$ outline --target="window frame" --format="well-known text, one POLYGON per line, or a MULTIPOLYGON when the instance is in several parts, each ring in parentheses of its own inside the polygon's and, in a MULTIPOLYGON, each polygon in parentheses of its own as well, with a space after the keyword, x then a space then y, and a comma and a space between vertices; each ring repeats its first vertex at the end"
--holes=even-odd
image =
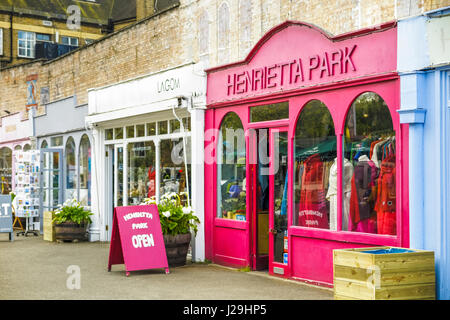
POLYGON ((36 38, 36 34, 37 33, 28 31, 18 30, 17 39, 17 46, 18 50, 17 53, 18 57, 23 58, 35 59, 35 52, 36 38), (21 33, 32 36, 30 40, 27 36, 24 40, 20 37, 21 33), (30 43, 32 47, 24 46, 26 47, 21 46, 21 41, 23 41, 27 44, 30 43), (24 54, 26 55, 24 55, 20 53, 21 49, 26 51, 25 52, 27 53, 29 49, 30 51, 30 55, 24 54))
POLYGON ((3 54, 3 28, 0 28, 0 56, 4 55, 3 54))
POLYGON ((79 45, 79 38, 77 37, 65 36, 61 36, 61 44, 66 45, 74 46, 78 47, 79 45), (72 40, 76 40, 76 45, 72 44, 72 40), (64 43, 64 39, 68 39, 68 42, 70 43, 64 43))

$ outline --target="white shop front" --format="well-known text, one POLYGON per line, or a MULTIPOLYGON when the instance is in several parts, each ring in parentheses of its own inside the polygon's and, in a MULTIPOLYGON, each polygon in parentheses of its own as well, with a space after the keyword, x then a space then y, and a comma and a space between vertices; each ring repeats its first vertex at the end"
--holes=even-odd
POLYGON ((180 195, 181 199, 192 207, 201 222, 192 247, 193 260, 204 261, 204 111, 206 100, 206 78, 201 64, 190 63, 182 66, 120 82, 116 84, 89 90, 89 108, 86 124, 93 129, 92 210, 96 213, 89 231, 91 241, 109 241, 111 236, 114 207, 140 204, 146 198, 155 197, 157 201, 164 194, 174 192, 180 195))

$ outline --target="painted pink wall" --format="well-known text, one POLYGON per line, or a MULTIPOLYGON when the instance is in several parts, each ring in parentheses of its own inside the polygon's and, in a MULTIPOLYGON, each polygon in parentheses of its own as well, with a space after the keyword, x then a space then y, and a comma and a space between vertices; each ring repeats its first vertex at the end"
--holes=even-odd
MULTIPOLYGON (((321 31, 304 24, 295 22, 286 22, 270 31, 260 40, 245 61, 208 70, 208 80, 207 99, 209 108, 206 113, 206 130, 213 128, 218 129, 223 118, 228 112, 236 112, 241 119, 245 130, 255 125, 249 124, 248 110, 250 106, 289 101, 290 111, 288 136, 290 140, 288 151, 290 160, 293 153, 292 146, 297 120, 304 105, 312 99, 321 100, 329 109, 332 116, 338 141, 337 150, 338 154, 342 154, 342 135, 344 130, 346 115, 352 103, 360 94, 369 91, 379 94, 385 101, 389 108, 396 133, 397 153, 397 235, 393 236, 337 231, 289 226, 289 271, 287 276, 306 280, 328 285, 332 284, 332 249, 380 245, 400 246, 409 247, 408 190, 408 138, 406 125, 400 126, 397 111, 400 107, 399 94, 399 79, 396 73, 396 31, 395 24, 387 25, 385 29, 373 33, 362 31, 345 37, 331 38, 321 31), (245 93, 227 95, 227 76, 264 66, 268 66, 285 61, 331 52, 356 45, 352 58, 357 70, 331 77, 314 77, 295 86, 286 85, 263 89, 245 93)), ((206 257, 218 263, 236 266, 244 266, 246 261, 250 261, 250 240, 249 223, 245 223, 216 218, 216 163, 205 163, 205 203, 206 257)), ((289 178, 288 203, 292 203, 293 181, 289 178)), ((289 162, 289 177, 293 175, 293 162, 289 162)), ((292 206, 288 211, 288 220, 292 222, 292 206)), ((339 182, 338 197, 342 195, 342 182, 339 182)), ((212 141, 218 141, 213 139, 205 139, 205 148, 212 141)), ((338 218, 342 214, 339 207, 338 218)), ((247 217, 251 217, 248 209, 247 217)), ((249 148, 247 143, 247 158, 249 148)))

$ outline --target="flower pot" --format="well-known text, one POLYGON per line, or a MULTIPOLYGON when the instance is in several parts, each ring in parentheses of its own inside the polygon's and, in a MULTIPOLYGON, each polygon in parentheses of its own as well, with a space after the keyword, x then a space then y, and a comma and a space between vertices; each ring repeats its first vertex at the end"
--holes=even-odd
POLYGON ((164 235, 164 240, 166 251, 169 267, 173 267, 182 266, 186 264, 186 258, 189 246, 191 239, 191 233, 175 235, 164 235))
POLYGON ((72 241, 76 240, 79 241, 86 240, 87 236, 87 224, 77 224, 73 222, 65 222, 61 223, 55 223, 55 239, 61 241, 72 241))

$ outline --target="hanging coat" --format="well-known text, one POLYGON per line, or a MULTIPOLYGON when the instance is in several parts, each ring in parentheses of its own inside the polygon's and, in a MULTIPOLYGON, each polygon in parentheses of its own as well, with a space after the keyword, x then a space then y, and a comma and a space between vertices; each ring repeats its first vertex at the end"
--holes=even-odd
POLYGON ((321 160, 319 154, 314 154, 306 159, 304 163, 304 168, 300 192, 299 215, 299 225, 305 227, 324 228, 329 229, 329 224, 328 211, 326 203, 324 185, 323 187, 324 164, 321 160))

